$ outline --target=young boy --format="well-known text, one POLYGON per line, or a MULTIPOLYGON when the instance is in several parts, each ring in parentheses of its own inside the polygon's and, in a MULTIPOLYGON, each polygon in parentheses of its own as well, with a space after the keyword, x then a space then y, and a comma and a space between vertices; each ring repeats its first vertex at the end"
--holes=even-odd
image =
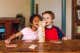
POLYGON ((65 38, 65 36, 61 30, 57 27, 53 25, 53 21, 55 17, 54 13, 51 11, 46 11, 42 13, 43 21, 44 23, 45 21, 45 37, 46 41, 54 40, 55 41, 65 39, 63 40, 67 40, 67 38, 65 38))

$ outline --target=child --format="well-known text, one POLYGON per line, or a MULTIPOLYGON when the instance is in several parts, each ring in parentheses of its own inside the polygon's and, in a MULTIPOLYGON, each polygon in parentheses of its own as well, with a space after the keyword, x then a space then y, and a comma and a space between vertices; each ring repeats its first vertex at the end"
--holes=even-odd
POLYGON ((43 21, 44 23, 45 21, 45 37, 46 41, 54 40, 58 41, 56 40, 62 40, 63 39, 67 40, 67 38, 65 38, 65 36, 61 30, 57 27, 53 25, 53 21, 55 17, 54 13, 51 11, 46 11, 42 13, 43 21))
POLYGON ((29 19, 31 25, 29 26, 31 27, 26 27, 19 32, 13 35, 6 40, 5 41, 6 44, 9 44, 11 41, 13 39, 22 35, 23 35, 22 40, 24 40, 30 42, 34 40, 37 40, 37 34, 38 24, 41 19, 41 16, 39 15, 34 15, 30 17, 30 21, 29 19))

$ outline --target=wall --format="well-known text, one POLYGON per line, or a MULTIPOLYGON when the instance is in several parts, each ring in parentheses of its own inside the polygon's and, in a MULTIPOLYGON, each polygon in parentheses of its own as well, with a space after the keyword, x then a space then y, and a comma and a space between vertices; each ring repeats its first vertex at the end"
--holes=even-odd
MULTIPOLYGON (((15 17, 17 15, 15 14, 22 13, 26 18, 26 20, 27 20, 30 15, 30 0, 0 0, 0 17, 15 17)), ((27 26, 28 21, 26 21, 26 24, 27 26)))
POLYGON ((38 3, 39 5, 39 14, 40 14, 45 11, 49 10, 54 12, 55 13, 55 17, 56 17, 54 21, 54 24, 61 28, 61 20, 62 22, 61 17, 61 12, 62 14, 61 9, 61 0, 35 0, 35 4, 38 3))
MULTIPOLYGON (((0 17, 15 17, 17 13, 22 13, 26 18, 26 27, 28 25, 28 21, 30 14, 30 4, 31 0, 0 0, 0 17)), ((36 1, 34 2, 39 4, 39 11, 40 15, 43 11, 48 10, 50 10, 54 12, 56 16, 55 23, 53 23, 61 28, 62 23, 61 25, 61 22, 62 21, 61 18, 62 20, 61 13, 62 15, 61 6, 61 0, 34 0, 36 1)), ((72 12, 71 14, 72 10, 72 6, 71 3, 72 5, 72 0, 66 0, 66 33, 67 37, 71 39, 71 37, 72 33, 71 35, 72 30, 71 32, 72 28, 71 29, 72 26, 72 12)))
POLYGON ((71 32, 72 34, 72 0, 66 0, 66 34, 69 39, 71 39, 71 34, 72 36, 71 32))

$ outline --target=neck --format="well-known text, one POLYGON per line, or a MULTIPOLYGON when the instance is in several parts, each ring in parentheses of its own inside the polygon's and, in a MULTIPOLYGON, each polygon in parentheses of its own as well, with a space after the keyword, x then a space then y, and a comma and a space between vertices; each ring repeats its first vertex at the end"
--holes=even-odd
POLYGON ((52 28, 53 24, 51 24, 46 27, 47 28, 52 28))
POLYGON ((32 25, 32 30, 35 31, 37 30, 37 28, 33 26, 32 25))

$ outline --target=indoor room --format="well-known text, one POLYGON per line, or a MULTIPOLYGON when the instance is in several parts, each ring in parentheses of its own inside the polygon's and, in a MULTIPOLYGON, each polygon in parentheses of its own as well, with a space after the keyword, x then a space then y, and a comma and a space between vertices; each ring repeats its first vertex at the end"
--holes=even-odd
POLYGON ((76 53, 80 53, 80 42, 79 44, 80 38, 80 19, 79 21, 80 17, 79 18, 80 14, 80 0, 0 0, 0 53, 21 53, 19 52, 25 53, 29 52, 30 53, 39 53, 37 52, 44 53, 74 53, 72 52, 76 53))

